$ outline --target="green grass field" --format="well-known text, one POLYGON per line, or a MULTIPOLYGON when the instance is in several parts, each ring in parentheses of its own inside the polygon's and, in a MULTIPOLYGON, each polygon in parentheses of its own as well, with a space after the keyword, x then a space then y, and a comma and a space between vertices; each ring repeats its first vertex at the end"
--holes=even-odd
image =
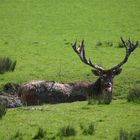
POLYGON ((47 136, 50 137, 57 134, 58 131, 61 127, 69 125, 73 126, 76 129, 77 133, 75 137, 71 137, 67 139, 80 140, 89 140, 93 139, 100 140, 112 140, 118 135, 120 128, 123 128, 129 131, 134 131, 139 129, 140 127, 140 111, 139 104, 134 104, 128 103, 124 100, 118 101, 120 100, 115 100, 117 101, 113 101, 110 105, 87 105, 87 102, 81 102, 69 103, 54 105, 46 105, 40 106, 45 109, 47 109, 43 111, 35 110, 29 111, 31 110, 24 110, 24 108, 10 109, 7 113, 5 117, 0 122, 0 139, 7 139, 18 131, 23 134, 23 139, 28 140, 32 139, 33 137, 36 133, 39 127, 43 128, 47 132, 47 136), (80 127, 81 124, 85 124, 89 123, 91 122, 95 123, 95 131, 94 135, 83 135, 81 130, 80 127))
MULTIPOLYGON (((91 58, 96 63, 102 65, 106 68, 109 68, 118 63, 122 60, 125 54, 125 49, 116 47, 120 41, 121 35, 125 39, 131 38, 133 41, 140 40, 140 0, 117 0, 119 1, 111 0, 62 0, 61 1, 55 0, 0 0, 0 56, 8 56, 18 61, 15 71, 12 73, 7 73, 3 75, 0 75, 0 88, 6 83, 9 82, 23 83, 22 82, 35 79, 40 79, 53 80, 65 82, 76 81, 94 81, 98 78, 91 74, 91 68, 83 64, 73 51, 70 44, 76 40, 79 42, 83 39, 85 40, 87 56, 91 58), (109 42, 113 43, 113 46, 101 45, 103 46, 96 46, 98 41, 105 42, 109 42)), ((57 129, 63 125, 71 123, 79 130, 76 139, 82 140, 91 139, 92 137, 81 135, 79 128, 80 123, 88 121, 93 121, 97 125, 97 129, 93 138, 97 140, 112 140, 117 134, 121 127, 131 130, 140 128, 139 113, 138 115, 139 105, 133 104, 129 104, 124 101, 119 100, 117 101, 113 101, 111 105, 107 106, 100 106, 96 105, 87 107, 85 102, 47 106, 51 110, 44 112, 34 111, 28 112, 21 109, 10 109, 4 119, 0 121, 0 139, 4 138, 7 134, 12 134, 19 129, 25 136, 25 139, 30 139, 40 125, 50 133, 56 133, 57 129), (104 120, 101 122, 98 120, 104 120)), ((140 48, 137 48, 134 53, 130 56, 129 60, 123 67, 123 73, 114 79, 114 94, 123 96, 127 94, 129 88, 135 84, 140 85, 140 67, 139 60, 140 48)))

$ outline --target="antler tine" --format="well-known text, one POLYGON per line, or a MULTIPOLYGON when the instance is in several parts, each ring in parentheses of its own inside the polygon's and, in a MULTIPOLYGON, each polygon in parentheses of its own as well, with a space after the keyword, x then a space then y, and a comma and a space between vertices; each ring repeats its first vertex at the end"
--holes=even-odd
POLYGON ((131 42, 131 41, 129 38, 127 42, 123 40, 123 39, 121 36, 121 40, 123 44, 126 49, 126 54, 124 58, 120 63, 116 65, 112 68, 110 70, 118 69, 119 68, 124 64, 126 63, 130 55, 138 46, 138 42, 137 40, 135 44, 131 42))
POLYGON ((82 41, 78 48, 76 46, 77 42, 75 42, 72 46, 73 50, 77 53, 80 58, 82 62, 92 67, 93 68, 101 71, 104 70, 102 67, 92 63, 89 57, 89 60, 86 59, 85 51, 84 46, 85 48, 84 41, 83 39, 82 41))
POLYGON ((88 64, 88 62, 85 56, 85 53, 84 46, 85 48, 84 41, 83 39, 80 45, 80 50, 79 48, 81 60, 85 63, 88 64))
POLYGON ((138 42, 137 40, 135 44, 133 44, 130 40, 129 38, 128 42, 129 42, 131 52, 132 52, 136 49, 134 48, 137 48, 138 44, 138 42))
POLYGON ((121 40, 125 48, 127 48, 127 44, 125 43, 128 43, 124 41, 122 37, 121 36, 121 40))

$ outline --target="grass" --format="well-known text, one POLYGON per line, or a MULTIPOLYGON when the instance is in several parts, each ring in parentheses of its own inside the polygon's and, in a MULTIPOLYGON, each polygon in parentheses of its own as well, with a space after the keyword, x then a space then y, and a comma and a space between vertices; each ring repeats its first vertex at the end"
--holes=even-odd
POLYGON ((111 94, 107 94, 103 93, 103 94, 95 98, 96 97, 91 97, 87 99, 88 101, 88 105, 99 104, 108 104, 109 105, 111 103, 112 99, 112 92, 111 94))
POLYGON ((91 123, 84 125, 86 124, 83 125, 82 123, 80 126, 82 130, 82 134, 87 135, 93 135, 95 131, 95 125, 92 121, 91 123))
POLYGON ((22 136, 23 140, 32 139, 35 135, 38 130, 40 126, 43 130, 47 130, 47 138, 51 138, 57 135, 59 129, 70 124, 70 126, 74 127, 77 133, 74 137, 75 140, 82 140, 97 139, 102 140, 106 139, 107 140, 111 140, 118 136, 119 129, 123 127, 124 129, 128 131, 135 131, 139 130, 140 126, 140 111, 139 104, 129 103, 125 100, 113 100, 110 105, 94 105, 90 106, 85 102, 66 103, 62 104, 52 105, 43 105, 42 108, 47 108, 49 109, 43 111, 37 110, 25 110, 24 108, 8 109, 6 114, 0 122, 0 139, 3 139, 14 134, 18 131, 22 133, 22 136), (95 133, 92 135, 83 135, 82 131, 80 127, 80 124, 90 124, 91 122, 95 122, 96 128, 95 133))
POLYGON ((6 113, 7 109, 6 109, 5 105, 4 105, 0 103, 0 119, 4 118, 2 117, 6 115, 6 113))
POLYGON ((59 129, 59 130, 57 135, 62 138, 65 137, 75 136, 76 135, 76 131, 75 128, 69 125, 65 126, 59 129))
POLYGON ((33 138, 35 140, 40 140, 44 138, 46 134, 46 131, 41 128, 39 128, 36 134, 33 138))
POLYGON ((16 65, 16 61, 12 61, 9 57, 1 57, 0 60, 0 74, 4 74, 4 72, 9 71, 14 71, 16 65))
POLYGON ((12 135, 6 137, 5 140, 22 140, 23 136, 21 132, 17 131, 18 132, 14 132, 16 133, 12 135))
POLYGON ((130 90, 127 96, 127 101, 129 102, 133 102, 140 103, 140 85, 133 85, 133 86, 130 90))
POLYGON ((119 136, 114 139, 115 140, 139 140, 140 138, 140 130, 136 131, 129 132, 123 129, 120 129, 119 136))

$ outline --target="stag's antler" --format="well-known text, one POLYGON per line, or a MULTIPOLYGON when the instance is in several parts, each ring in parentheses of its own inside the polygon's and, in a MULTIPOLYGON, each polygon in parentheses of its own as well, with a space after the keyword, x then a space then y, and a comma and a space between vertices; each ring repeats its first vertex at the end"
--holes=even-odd
POLYGON ((114 70, 119 68, 124 64, 126 63, 130 55, 138 46, 138 41, 135 42, 137 43, 132 43, 130 40, 130 38, 126 43, 126 40, 125 42, 121 36, 121 40, 123 44, 126 49, 126 54, 124 58, 121 62, 110 69, 110 70, 114 70))
POLYGON ((82 40, 81 45, 80 43, 79 47, 76 47, 77 42, 75 42, 72 46, 73 50, 77 53, 80 58, 82 62, 88 65, 97 70, 102 71, 104 70, 102 67, 96 64, 93 64, 90 59, 90 57, 88 60, 86 59, 84 47, 85 47, 84 42, 84 40, 82 40))

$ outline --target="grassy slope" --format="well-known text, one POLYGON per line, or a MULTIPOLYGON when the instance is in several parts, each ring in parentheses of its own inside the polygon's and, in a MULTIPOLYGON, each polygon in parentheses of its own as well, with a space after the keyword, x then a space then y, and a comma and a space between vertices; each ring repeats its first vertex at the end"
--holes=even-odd
MULTIPOLYGON (((16 0, 0 0, 0 55, 3 56, 7 55, 18 61, 15 73, 10 73, 0 76, 0 80, 1 84, 11 81, 12 82, 21 82, 34 79, 44 79, 62 81, 91 80, 96 79, 91 73, 90 68, 81 63, 78 57, 73 52, 70 46, 70 43, 77 39, 79 41, 82 39, 86 39, 87 51, 88 56, 95 60, 94 62, 101 64, 108 68, 117 63, 124 57, 124 50, 115 48, 116 47, 108 48, 105 47, 93 48, 97 41, 111 41, 117 43, 120 39, 120 35, 126 38, 130 37, 134 40, 139 40, 140 32, 140 11, 140 4, 139 0, 131 1, 133 0, 118 1, 112 0, 108 0, 105 2, 102 0, 87 1, 83 0, 76 0, 72 2, 71 0, 64 1, 64 0, 59 1, 55 0, 16 0)), ((123 74, 115 81, 119 91, 123 91, 121 87, 123 85, 125 90, 132 83, 136 82, 140 83, 140 73, 139 57, 140 49, 137 49, 136 51, 124 68, 123 74)))
POLYGON ((113 140, 114 137, 118 135, 120 128, 123 128, 129 131, 134 131, 139 129, 140 127, 140 109, 138 104, 130 104, 123 100, 120 101, 118 100, 111 102, 111 105, 87 105, 87 102, 80 102, 70 103, 55 105, 45 105, 41 107, 48 110, 46 111, 31 111, 25 110, 22 108, 12 109, 8 110, 8 112, 6 116, 0 122, 0 139, 3 139, 11 135, 15 134, 18 130, 22 133, 25 140, 30 139, 34 136, 37 131, 38 127, 42 127, 43 128, 47 131, 47 135, 50 137, 56 134, 59 128, 70 124, 71 125, 77 130, 77 136, 72 139, 77 140, 88 140, 92 139, 101 140, 113 140), (92 136, 86 136, 82 135, 82 131, 80 129, 80 124, 86 124, 90 122, 94 122, 95 124, 96 130, 94 135, 92 136))

